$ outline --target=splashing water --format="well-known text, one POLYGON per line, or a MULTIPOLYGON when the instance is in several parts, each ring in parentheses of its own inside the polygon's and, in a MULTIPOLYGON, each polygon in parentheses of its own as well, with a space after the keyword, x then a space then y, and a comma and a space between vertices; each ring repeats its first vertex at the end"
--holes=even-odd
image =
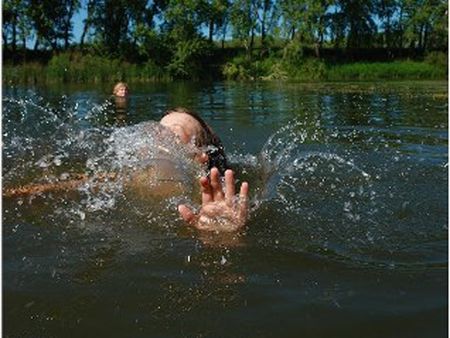
MULTIPOLYGON (((217 83, 209 87, 202 84, 147 84, 133 90, 125 120, 118 116, 97 84, 91 92, 88 86, 41 88, 45 99, 30 90, 5 86, 3 102, 3 189, 30 184, 66 184, 80 177, 82 184, 69 189, 3 198, 3 289, 5 297, 5 329, 11 336, 85 336, 94 331, 103 336, 206 336, 210 335, 251 336, 258 332, 279 337, 281 321, 286 336, 381 336, 441 337, 446 333, 447 303, 447 180, 448 167, 447 94, 434 98, 427 89, 436 92, 436 87, 420 84, 416 91, 409 82, 381 85, 313 84, 217 83), (167 106, 186 105, 200 113, 221 137, 238 181, 249 181, 252 206, 248 226, 242 234, 231 233, 229 237, 195 231, 180 221, 176 206, 180 203, 199 205, 196 179, 201 170, 190 163, 189 149, 183 149, 153 121, 167 106), (163 197, 140 194, 153 186, 143 178, 132 188, 129 179, 152 167, 151 157, 164 157, 168 152, 174 156, 188 187, 195 187, 163 197)), ((447 93, 447 83, 437 86, 438 92, 447 93)))
MULTIPOLYGON (((68 219, 77 218, 83 222, 87 220, 89 215, 98 212, 108 213, 118 208, 118 202, 131 207, 126 211, 133 213, 137 216, 155 214, 160 208, 162 213, 182 202, 193 204, 192 195, 196 181, 204 172, 193 160, 193 146, 180 144, 174 134, 156 122, 145 122, 137 125, 119 128, 108 128, 86 127, 86 118, 92 119, 99 106, 95 105, 86 112, 77 112, 78 105, 63 108, 70 118, 60 112, 61 117, 52 109, 42 103, 39 98, 31 97, 26 100, 5 99, 6 113, 4 114, 5 130, 12 131, 4 134, 6 142, 4 156, 9 160, 4 169, 4 183, 6 187, 31 184, 60 184, 80 176, 87 179, 74 187, 79 196, 73 201, 74 196, 42 195, 48 205, 53 203, 57 206, 52 213, 60 217, 66 215, 68 219), (143 202, 136 201, 136 191, 125 194, 131 177, 147 170, 158 162, 165 161, 175 166, 172 175, 182 176, 181 180, 184 187, 190 188, 177 195, 158 202, 153 200, 154 208, 143 202), (26 126, 33 125, 33 132, 29 131, 30 136, 21 136, 28 132, 18 127, 22 124, 26 126), (19 122, 9 119, 13 111, 19 111, 21 118, 19 122), (142 205, 131 205, 135 202, 142 205)), ((139 190, 151 189, 155 183, 147 179, 139 182, 139 190)), ((127 215, 121 215, 121 220, 127 219, 127 215)), ((31 196, 28 201, 33 202, 35 198, 31 196)))
MULTIPOLYGON (((262 245, 270 245, 277 238, 277 245, 289 250, 325 255, 336 259, 380 264, 405 263, 421 255, 411 248, 444 235, 441 227, 431 231, 420 226, 410 227, 411 219, 424 217, 413 210, 414 206, 423 202, 416 200, 402 201, 387 180, 400 166, 406 179, 411 167, 411 157, 402 150, 403 143, 387 130, 384 135, 373 135, 371 130, 337 128, 329 129, 322 127, 318 121, 296 119, 286 124, 268 138, 258 155, 234 153, 228 158, 241 176, 239 180, 248 180, 253 192, 250 228, 262 245), (370 161, 374 161, 373 151, 380 157, 376 167, 371 167, 370 161), (344 145, 362 139, 361 146, 348 147, 344 145), (370 153, 371 159, 364 157, 370 153), (407 210, 406 216, 400 217, 407 210)), ((5 185, 67 181, 75 173, 82 173, 90 177, 78 187, 79 199, 68 202, 67 198, 47 196, 46 205, 56 205, 51 217, 82 221, 84 225, 100 212, 105 214, 100 222, 109 223, 110 211, 118 215, 118 223, 125 224, 131 219, 145 219, 145 223, 156 223, 165 227, 172 226, 177 216, 175 206, 181 202, 196 206, 196 180, 203 172, 191 159, 192 149, 181 146, 174 136, 156 122, 145 122, 128 127, 103 128, 95 127, 95 118, 111 108, 106 104, 85 105, 81 110, 78 103, 70 105, 64 97, 58 103, 62 111, 52 108, 39 97, 31 95, 25 99, 4 98, 4 137, 5 141, 4 158, 8 159, 3 172, 5 185), (169 156, 174 159, 185 178, 184 182, 190 189, 182 194, 152 202, 136 199, 136 191, 130 193, 126 183, 132 175, 149 167, 155 159, 169 156), (114 175, 114 179, 97 179, 106 173, 114 175)), ((140 188, 152 184, 146 180, 140 188)), ((437 253, 431 252, 430 261, 437 253)))
MULTIPOLYGON (((277 246, 284 245, 286 249, 304 252, 312 252, 359 264, 389 265, 393 264, 410 266, 411 262, 417 262, 417 256, 423 254, 420 243, 424 243, 445 240, 446 234, 440 223, 432 225, 436 228, 423 225, 422 208, 413 211, 410 205, 422 205, 436 200, 436 195, 428 202, 425 196, 409 196, 414 201, 402 201, 399 192, 397 196, 390 180, 399 168, 411 172, 411 158, 398 150, 399 142, 385 142, 385 146, 380 149, 380 142, 375 142, 372 135, 367 139, 374 145, 381 164, 370 168, 370 161, 364 157, 367 152, 343 146, 336 141, 354 139, 359 132, 335 129, 328 131, 316 122, 311 130, 306 123, 298 120, 291 122, 274 133, 266 142, 259 157, 265 187, 260 190, 259 203, 256 217, 264 229, 262 242, 273 243, 273 238, 277 238, 277 246), (402 219, 396 217, 396 213, 404 213, 405 209, 410 213, 402 219), (358 162, 368 168, 363 169, 358 162), (387 193, 389 197, 388 205, 386 199, 387 193)), ((429 260, 431 265, 439 255, 440 245, 436 245, 436 250, 426 252, 420 261, 429 260)), ((401 184, 408 186, 416 182, 404 180, 401 184)))

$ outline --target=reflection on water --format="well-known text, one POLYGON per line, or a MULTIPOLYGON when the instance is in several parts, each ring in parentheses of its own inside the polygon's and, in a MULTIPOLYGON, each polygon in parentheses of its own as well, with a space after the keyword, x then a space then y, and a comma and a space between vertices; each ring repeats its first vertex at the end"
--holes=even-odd
MULTIPOLYGON (((10 187, 67 182, 81 174, 88 177, 71 191, 53 191, 3 198, 3 221, 5 329, 10 336, 82 336, 96 334, 108 336, 255 336, 348 336, 440 336, 446 330, 448 150, 446 83, 392 84, 218 84, 211 85, 177 84, 135 87, 124 114, 100 89, 72 88, 30 89, 5 87, 3 102, 3 186, 5 195, 10 187), (239 180, 249 180, 252 193, 252 215, 246 233, 221 235, 199 233, 185 226, 178 218, 176 207, 180 202, 198 206, 196 179, 201 172, 177 145, 153 120, 158 120, 164 109, 180 105, 199 111, 222 138, 239 180), (185 189, 156 199, 127 185, 127 178, 153 167, 152 159, 161 157, 161 147, 176 158, 185 189), (105 173, 114 174, 114 179, 101 179, 105 173)), ((146 179, 141 186, 153 186, 146 179)))

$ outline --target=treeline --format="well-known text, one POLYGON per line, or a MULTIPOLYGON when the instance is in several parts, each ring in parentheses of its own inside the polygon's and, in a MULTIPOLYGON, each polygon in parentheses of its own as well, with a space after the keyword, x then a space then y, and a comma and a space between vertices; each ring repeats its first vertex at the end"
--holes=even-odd
POLYGON ((430 63, 446 67, 446 55, 448 40, 448 24, 447 1, 440 0, 187 0, 3 0, 3 49, 5 63, 41 61, 58 74, 58 67, 83 66, 89 56, 91 65, 107 60, 113 65, 135 68, 136 73, 145 68, 148 77, 193 78, 203 77, 205 70, 231 78, 287 77, 302 67, 309 67, 312 72, 346 61, 384 61, 388 59, 427 57, 430 63), (84 18, 78 40, 74 36, 74 17, 82 12, 84 18))

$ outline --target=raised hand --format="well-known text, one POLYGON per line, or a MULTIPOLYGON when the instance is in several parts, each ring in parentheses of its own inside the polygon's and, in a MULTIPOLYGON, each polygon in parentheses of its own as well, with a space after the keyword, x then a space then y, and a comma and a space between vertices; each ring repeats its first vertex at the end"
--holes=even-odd
POLYGON ((220 179, 220 175, 217 168, 211 168, 210 180, 206 177, 201 177, 199 181, 201 186, 202 204, 200 211, 196 214, 190 208, 185 205, 179 205, 178 210, 182 218, 187 222, 200 230, 225 232, 229 232, 238 230, 244 226, 248 217, 248 183, 244 181, 241 185, 239 195, 235 195, 235 182, 233 170, 226 170, 225 175, 225 189, 223 189, 220 179))

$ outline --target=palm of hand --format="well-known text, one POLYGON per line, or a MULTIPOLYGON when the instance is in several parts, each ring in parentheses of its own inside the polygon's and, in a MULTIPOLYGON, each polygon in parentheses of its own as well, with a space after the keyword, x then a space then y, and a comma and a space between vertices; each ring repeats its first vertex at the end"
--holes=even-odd
POLYGON ((235 183, 233 171, 228 169, 225 173, 225 186, 223 189, 219 176, 219 172, 216 167, 211 170, 210 181, 205 176, 200 179, 202 198, 202 206, 197 215, 189 207, 182 205, 178 207, 181 216, 184 220, 200 230, 227 232, 236 231, 244 226, 248 215, 248 186, 247 182, 243 182, 241 186, 239 196, 235 196, 235 183))

